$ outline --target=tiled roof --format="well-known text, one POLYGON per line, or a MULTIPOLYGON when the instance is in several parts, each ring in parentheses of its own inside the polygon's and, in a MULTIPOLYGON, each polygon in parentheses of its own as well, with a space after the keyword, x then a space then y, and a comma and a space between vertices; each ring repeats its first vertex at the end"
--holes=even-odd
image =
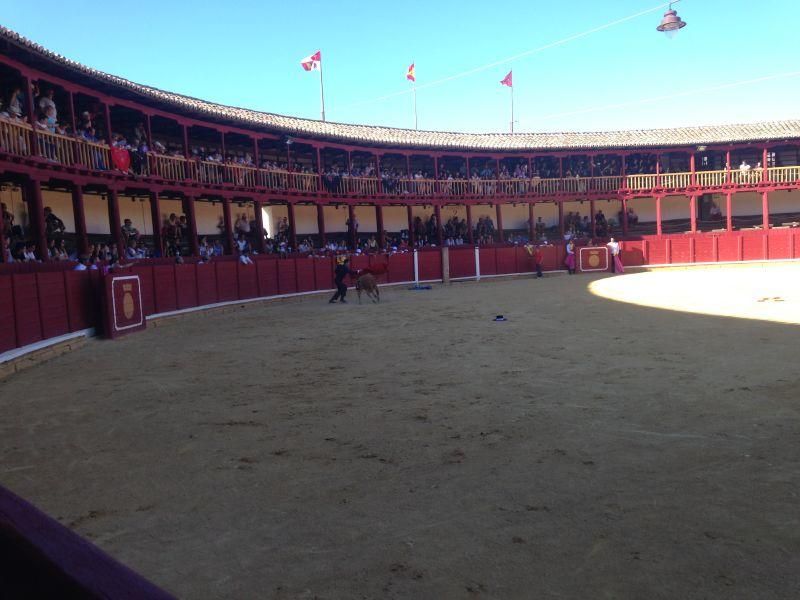
POLYGON ((633 149, 637 148, 690 146, 795 139, 800 138, 800 120, 793 120, 710 126, 703 126, 662 129, 586 132, 491 134, 437 132, 364 125, 327 122, 281 115, 228 106, 169 92, 143 85, 91 68, 53 52, 0 25, 0 37, 38 56, 107 84, 174 107, 176 111, 185 110, 196 115, 228 120, 233 124, 247 128, 356 144, 448 150, 504 151, 633 149))

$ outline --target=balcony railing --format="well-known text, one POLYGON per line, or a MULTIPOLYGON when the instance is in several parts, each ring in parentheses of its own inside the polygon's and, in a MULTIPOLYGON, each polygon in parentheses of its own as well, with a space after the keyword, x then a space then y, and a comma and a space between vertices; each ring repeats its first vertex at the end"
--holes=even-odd
POLYGON ((0 150, 12 154, 23 156, 29 156, 31 149, 31 138, 32 130, 29 125, 3 119, 0 122, 0 150))
POLYGON ((179 181, 186 178, 186 159, 182 157, 169 156, 156 154, 149 154, 150 173, 154 176, 169 180, 179 181))
POLYGON ((37 144, 40 156, 52 162, 60 163, 66 165, 72 165, 75 163, 74 140, 68 137, 44 131, 36 131, 37 144))
MULTIPOLYGON (((621 190, 644 192, 658 189, 677 190, 695 187, 752 186, 766 181, 779 184, 800 184, 800 166, 770 167, 765 171, 759 168, 653 174, 631 174, 624 176, 545 178, 487 180, 483 179, 459 179, 449 180, 361 177, 342 176, 334 180, 321 178, 315 173, 297 173, 284 170, 267 170, 249 166, 187 159, 181 156, 171 156, 149 153, 146 164, 133 170, 139 175, 150 175, 164 180, 177 182, 188 180, 215 185, 232 185, 237 187, 313 193, 318 192, 357 197, 374 197, 382 195, 394 195, 424 197, 509 197, 526 195, 555 196, 562 194, 579 195, 587 193, 615 193, 621 190)), ((31 156, 34 134, 40 157, 55 163, 103 171, 112 169, 110 149, 104 144, 33 129, 25 123, 0 118, 0 151, 20 156, 31 156)))

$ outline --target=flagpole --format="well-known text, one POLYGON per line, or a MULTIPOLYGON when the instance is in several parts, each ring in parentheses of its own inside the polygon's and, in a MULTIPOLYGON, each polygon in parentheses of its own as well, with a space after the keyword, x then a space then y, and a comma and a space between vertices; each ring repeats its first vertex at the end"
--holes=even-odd
POLYGON ((417 105, 416 86, 415 81, 412 85, 413 97, 414 112, 415 130, 418 130, 418 122, 417 105))
POLYGON ((514 131, 514 105, 513 82, 510 87, 511 93, 511 132, 513 135, 514 131))
POLYGON ((325 108, 324 95, 323 78, 322 71, 322 62, 320 59, 319 64, 320 87, 321 97, 321 117, 323 122, 327 121, 326 120, 325 108))

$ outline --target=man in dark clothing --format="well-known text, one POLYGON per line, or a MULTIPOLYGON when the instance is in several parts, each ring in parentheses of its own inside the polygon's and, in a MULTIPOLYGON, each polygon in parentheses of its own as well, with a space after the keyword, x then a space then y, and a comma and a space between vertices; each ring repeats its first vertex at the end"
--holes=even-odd
POLYGON ((344 280, 347 275, 351 273, 349 266, 349 261, 347 258, 343 258, 337 265, 335 269, 335 283, 337 288, 336 292, 329 302, 334 304, 339 298, 340 302, 346 303, 345 297, 347 292, 347 287, 344 280))

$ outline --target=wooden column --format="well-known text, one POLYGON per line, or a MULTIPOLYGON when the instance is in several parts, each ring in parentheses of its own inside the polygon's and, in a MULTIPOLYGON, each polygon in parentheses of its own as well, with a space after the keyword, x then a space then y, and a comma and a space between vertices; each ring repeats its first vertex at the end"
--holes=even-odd
POLYGON ((254 199, 254 204, 255 222, 257 238, 256 249, 259 254, 266 254, 266 242, 264 234, 263 211, 262 213, 263 204, 262 200, 254 199))
POLYGON ((36 133, 35 120, 34 97, 32 86, 32 81, 24 75, 22 79, 23 90, 25 95, 27 116, 32 129, 32 133, 30 137, 31 143, 31 156, 39 156, 38 141, 36 133))
POLYGON ((325 227, 324 207, 321 203, 316 205, 317 211, 318 234, 320 241, 320 246, 324 249, 327 243, 327 239, 325 227))
POLYGON ((529 220, 528 218, 529 226, 529 241, 532 243, 536 238, 535 226, 534 209, 534 203, 530 202, 528 203, 529 213, 529 220))
POLYGON ((690 217, 690 229, 692 233, 696 233, 697 229, 697 208, 696 195, 692 194, 689 199, 690 217))
POLYGON ((75 135, 77 131, 77 126, 75 110, 74 105, 74 95, 72 91, 68 91, 68 98, 70 121, 72 134, 75 135))
POLYGON ((379 194, 383 194, 383 190, 381 173, 380 166, 380 155, 376 153, 375 158, 376 171, 377 185, 377 191, 379 194))
POLYGON ((623 197, 621 202, 622 204, 622 214, 623 212, 622 225, 623 235, 627 237, 629 229, 628 215, 628 211, 627 198, 623 197))
POLYGON ((472 215, 472 205, 467 203, 466 208, 466 216, 468 236, 468 244, 472 246, 475 244, 474 237, 474 231, 472 215))
POLYGON ((150 195, 151 221, 154 247, 157 251, 158 256, 164 256, 164 245, 162 223, 161 209, 159 193, 153 190, 150 195))
POLYGON ((725 180, 727 184, 731 184, 731 153, 729 149, 726 153, 726 178, 725 180))
POLYGON ((235 254, 234 249, 236 244, 234 236, 232 215, 231 200, 229 197, 223 197, 223 217, 225 229, 226 249, 229 255, 235 254))
POLYGON ((74 184, 72 190, 72 198, 73 212, 76 234, 77 252, 79 256, 87 253, 88 249, 88 237, 86 225, 85 210, 82 185, 74 184))
POLYGON ((191 255, 194 256, 199 256, 199 245, 197 231, 197 227, 195 205, 195 199, 191 196, 184 196, 183 205, 185 215, 186 215, 189 226, 189 240, 191 255))
POLYGON ((661 205, 662 197, 657 195, 655 199, 656 203, 656 221, 657 235, 661 236, 663 232, 662 227, 662 207, 661 205))
POLYGON ((181 124, 183 141, 183 146, 184 156, 187 160, 191 158, 189 147, 189 143, 188 130, 187 126, 185 124, 181 124))
POLYGON ((107 194, 109 223, 111 235, 118 250, 120 258, 124 257, 125 249, 125 241, 122 233, 118 194, 115 188, 108 188, 107 194))
POLYGON ((695 153, 690 154, 690 182, 692 186, 696 186, 696 162, 695 153))
POLYGON ((434 206, 434 215, 435 213, 437 223, 436 224, 437 227, 436 234, 437 245, 441 247, 443 244, 443 231, 441 219, 441 210, 438 204, 434 206))
POLYGON ((768 173, 768 149, 764 146, 762 153, 762 182, 766 182, 769 180, 768 173))
MULTIPOLYGON (((112 127, 110 111, 110 105, 107 103, 104 104, 105 114, 105 125, 107 130, 106 133, 106 139, 109 146, 113 145, 112 144, 112 127)), ((120 256, 122 256, 122 251, 120 251, 120 256)))
POLYGON ((770 227, 770 216, 769 209, 768 192, 764 191, 766 192, 762 192, 762 209, 763 227, 765 232, 768 232, 770 227))
POLYGON ((591 237, 594 238, 596 237, 596 225, 595 220, 596 208, 594 199, 590 199, 590 229, 591 237))
POLYGON ((414 220, 413 217, 412 206, 408 204, 407 209, 408 230, 409 244, 413 248, 415 244, 414 220))
POLYGON ((294 204, 290 202, 287 205, 288 214, 289 230, 289 244, 293 251, 297 251, 297 237, 296 230, 295 209, 294 204))
POLYGON ((352 204, 348 204, 348 222, 349 220, 348 229, 350 246, 354 251, 356 248, 358 239, 356 225, 355 206, 352 204))
POLYGON ((385 246, 385 239, 384 230, 383 213, 382 206, 378 204, 375 205, 376 215, 376 221, 378 232, 378 244, 380 249, 383 249, 385 246))
POLYGON ((497 227, 498 237, 498 243, 504 243, 504 230, 503 226, 501 204, 497 203, 495 206, 496 210, 497 227))
POLYGON ((732 193, 727 191, 726 196, 726 228, 728 232, 733 232, 732 211, 732 193))
POLYGON ((564 220, 563 203, 559 200, 557 201, 558 213, 559 231, 561 239, 563 239, 565 229, 564 220))
POLYGON ((37 179, 32 178, 29 183, 28 190, 27 207, 30 221, 30 225, 36 235, 37 247, 40 257, 43 261, 47 261, 49 257, 47 245, 46 231, 41 186, 41 182, 37 179))

